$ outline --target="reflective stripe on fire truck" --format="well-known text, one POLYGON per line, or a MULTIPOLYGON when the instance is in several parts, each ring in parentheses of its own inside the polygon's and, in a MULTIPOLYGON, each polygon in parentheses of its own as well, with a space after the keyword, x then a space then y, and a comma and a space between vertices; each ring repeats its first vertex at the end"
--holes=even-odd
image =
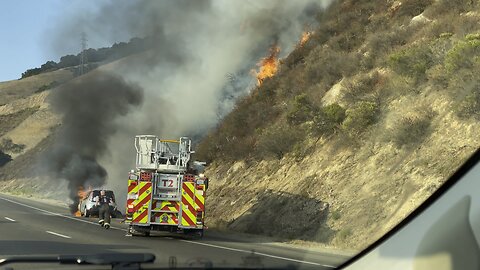
POLYGON ((148 221, 149 206, 151 198, 151 186, 152 186, 151 182, 146 182, 140 181, 138 184, 138 197, 134 202, 134 209, 133 218, 132 222, 139 223, 147 223, 148 221))
POLYGON ((137 181, 135 180, 128 180, 127 199, 127 206, 126 213, 129 213, 129 205, 135 206, 134 205, 135 199, 137 196, 138 188, 137 181))
POLYGON ((160 210, 163 211, 178 212, 179 210, 179 203, 175 201, 162 201, 161 203, 160 210))
POLYGON ((196 214, 194 206, 194 183, 192 182, 184 182, 182 186, 182 210, 181 225, 185 227, 195 227, 196 225, 196 214))
POLYGON ((203 185, 197 185, 197 189, 195 193, 195 201, 196 209, 198 209, 203 212, 205 208, 204 203, 205 205, 205 186, 203 185))
POLYGON ((173 213, 163 213, 159 212, 161 213, 153 213, 153 215, 151 221, 152 222, 158 223, 166 225, 178 225, 178 221, 177 214, 173 213))

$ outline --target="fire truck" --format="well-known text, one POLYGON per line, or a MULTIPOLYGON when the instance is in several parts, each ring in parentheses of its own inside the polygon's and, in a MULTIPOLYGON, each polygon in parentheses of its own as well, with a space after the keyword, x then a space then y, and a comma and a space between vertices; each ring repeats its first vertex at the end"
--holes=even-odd
POLYGON ((153 135, 139 135, 135 137, 136 161, 136 169, 130 171, 128 179, 128 188, 126 214, 126 222, 129 226, 129 234, 149 236, 151 231, 165 231, 175 233, 181 233, 202 238, 204 227, 206 191, 208 187, 208 179, 200 172, 205 163, 199 162, 190 162, 191 154, 195 152, 191 150, 191 140, 186 137, 182 137, 177 140, 163 140, 153 135))

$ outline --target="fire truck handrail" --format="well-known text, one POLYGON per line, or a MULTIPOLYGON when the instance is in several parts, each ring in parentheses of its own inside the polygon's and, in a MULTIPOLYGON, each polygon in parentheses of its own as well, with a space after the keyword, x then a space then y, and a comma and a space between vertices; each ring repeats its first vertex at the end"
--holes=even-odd
POLYGON ((190 155, 194 152, 191 149, 191 140, 187 137, 180 137, 179 140, 163 139, 159 139, 158 136, 152 135, 135 135, 136 163, 136 169, 144 169, 173 172, 183 172, 187 170, 187 165, 190 159, 190 155))

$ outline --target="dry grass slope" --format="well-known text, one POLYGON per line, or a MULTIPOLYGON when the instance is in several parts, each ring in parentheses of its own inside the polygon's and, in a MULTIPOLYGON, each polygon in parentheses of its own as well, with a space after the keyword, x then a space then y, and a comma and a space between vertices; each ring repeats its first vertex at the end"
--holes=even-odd
POLYGON ((314 240, 329 246, 354 249, 361 249, 379 237, 412 211, 445 181, 466 158, 480 146, 480 108, 479 79, 476 75, 480 70, 480 11, 478 3, 473 1, 429 1, 415 0, 393 1, 361 1, 346 0, 335 2, 327 11, 318 15, 319 25, 310 41, 283 60, 278 75, 267 80, 250 95, 239 102, 235 110, 199 144, 197 158, 212 162, 207 172, 212 178, 209 202, 212 212, 209 222, 219 228, 271 235, 286 239, 314 240), (302 219, 292 230, 290 220, 302 215, 323 216, 326 211, 328 215, 311 223, 302 219), (282 204, 262 199, 267 190, 273 194, 289 194, 289 200, 277 199, 282 204), (320 201, 329 207, 301 208, 296 202, 320 201), (293 206, 295 212, 284 214, 285 209, 293 206), (259 221, 260 217, 270 217, 270 222, 259 221))

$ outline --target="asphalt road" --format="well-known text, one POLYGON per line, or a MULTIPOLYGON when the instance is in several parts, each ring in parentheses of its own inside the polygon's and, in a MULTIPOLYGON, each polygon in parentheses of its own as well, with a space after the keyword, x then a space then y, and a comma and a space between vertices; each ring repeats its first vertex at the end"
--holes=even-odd
MULTIPOLYGON (((70 215, 67 208, 23 198, 0 194, 0 258, 19 255, 40 255, 79 254, 145 252, 156 254, 156 260, 154 266, 163 267, 169 267, 169 261, 175 260, 178 267, 192 266, 199 267, 204 266, 207 262, 216 267, 238 267, 243 265, 285 268, 290 265, 302 269, 330 269, 346 260, 345 256, 320 252, 264 242, 255 238, 247 239, 233 239, 229 236, 207 231, 204 238, 200 240, 187 239, 182 237, 162 234, 148 237, 126 237, 126 230, 127 226, 118 219, 112 221, 112 228, 107 230, 98 225, 95 218, 88 218, 74 217, 70 215)), ((32 265, 13 264, 13 269, 30 269, 32 265)), ((36 269, 50 269, 53 265, 37 265, 36 269)), ((153 267, 146 264, 145 267, 153 267)))

